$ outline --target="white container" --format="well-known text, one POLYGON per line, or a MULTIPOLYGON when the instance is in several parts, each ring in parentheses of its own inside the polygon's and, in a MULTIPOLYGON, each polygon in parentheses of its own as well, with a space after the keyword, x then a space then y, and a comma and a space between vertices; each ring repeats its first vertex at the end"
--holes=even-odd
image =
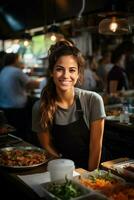
POLYGON ((124 123, 128 124, 129 122, 129 113, 127 108, 123 108, 122 112, 120 114, 120 123, 124 123))
POLYGON ((56 160, 52 160, 48 162, 47 170, 50 172, 50 177, 51 181, 59 180, 61 179, 65 179, 66 176, 68 179, 72 179, 73 177, 73 172, 75 168, 74 162, 72 160, 66 159, 54 159, 56 160))

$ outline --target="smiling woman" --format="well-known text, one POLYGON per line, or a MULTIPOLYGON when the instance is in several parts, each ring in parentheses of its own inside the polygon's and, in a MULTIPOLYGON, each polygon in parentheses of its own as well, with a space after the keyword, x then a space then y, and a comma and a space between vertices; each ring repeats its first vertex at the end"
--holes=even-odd
POLYGON ((82 79, 85 62, 84 58, 78 48, 77 49, 74 45, 67 41, 60 41, 50 47, 49 53, 49 73, 50 77, 46 86, 43 90, 40 101, 36 102, 33 108, 33 131, 38 132, 38 137, 42 147, 46 148, 49 153, 56 157, 63 156, 61 157, 70 159, 74 161, 76 167, 80 167, 92 170, 98 167, 100 161, 102 144, 103 136, 104 122, 105 114, 103 102, 101 96, 96 93, 76 88, 77 83, 79 83, 82 79))

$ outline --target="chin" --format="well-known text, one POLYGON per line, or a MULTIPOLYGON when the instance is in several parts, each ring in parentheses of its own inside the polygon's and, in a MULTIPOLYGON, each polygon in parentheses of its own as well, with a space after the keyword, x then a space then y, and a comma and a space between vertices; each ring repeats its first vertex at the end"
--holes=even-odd
POLYGON ((66 91, 72 89, 72 86, 62 86, 64 87, 59 87, 59 90, 64 91, 66 91))

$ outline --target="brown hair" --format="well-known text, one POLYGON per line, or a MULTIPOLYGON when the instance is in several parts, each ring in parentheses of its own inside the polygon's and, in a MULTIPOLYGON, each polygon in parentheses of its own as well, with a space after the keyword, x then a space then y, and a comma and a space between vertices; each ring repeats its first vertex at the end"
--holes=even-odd
POLYGON ((81 82, 83 78, 83 72, 85 64, 85 62, 84 58, 78 48, 77 48, 71 43, 65 40, 66 41, 60 41, 50 47, 48 54, 49 55, 48 59, 49 63, 48 71, 49 79, 47 84, 42 91, 41 98, 40 108, 41 114, 41 125, 43 129, 49 129, 51 126, 53 122, 54 115, 56 110, 56 104, 55 104, 57 96, 55 84, 52 77, 50 75, 53 71, 55 64, 61 56, 68 55, 72 55, 76 58, 77 64, 78 62, 79 77, 77 82, 81 83, 81 82))

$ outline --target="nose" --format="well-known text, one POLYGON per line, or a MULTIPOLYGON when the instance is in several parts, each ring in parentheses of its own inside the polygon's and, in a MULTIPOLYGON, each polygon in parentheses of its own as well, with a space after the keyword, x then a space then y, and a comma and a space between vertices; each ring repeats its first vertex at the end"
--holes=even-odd
POLYGON ((65 78, 69 77, 69 70, 64 70, 64 74, 63 74, 65 78))

